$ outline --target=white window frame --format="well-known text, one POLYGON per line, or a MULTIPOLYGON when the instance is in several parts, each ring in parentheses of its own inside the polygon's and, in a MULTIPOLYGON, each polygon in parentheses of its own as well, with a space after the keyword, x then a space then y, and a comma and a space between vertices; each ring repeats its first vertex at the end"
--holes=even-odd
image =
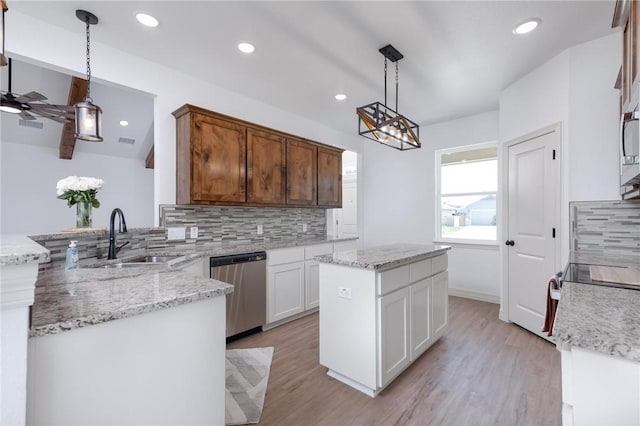
MULTIPOLYGON (((496 226, 496 240, 467 239, 442 237, 441 210, 441 199, 443 194, 441 192, 441 159, 444 154, 494 147, 499 148, 496 141, 482 143, 462 146, 451 148, 440 149, 435 151, 435 181, 436 185, 435 192, 435 229, 436 243, 475 245, 490 246, 498 246, 497 223, 496 226)), ((497 182, 496 191, 486 192, 478 192, 447 194, 443 196, 492 195, 496 195, 496 216, 498 216, 498 182, 497 182)), ((499 172, 496 176, 496 181, 498 178, 499 172)))

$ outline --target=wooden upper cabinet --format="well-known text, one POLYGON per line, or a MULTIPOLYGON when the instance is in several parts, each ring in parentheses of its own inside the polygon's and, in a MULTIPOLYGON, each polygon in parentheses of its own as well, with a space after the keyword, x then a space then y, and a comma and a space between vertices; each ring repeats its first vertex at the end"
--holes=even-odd
POLYGON ((285 138, 277 134, 248 128, 247 133, 247 203, 278 205, 285 205, 286 173, 286 149, 285 138))
POLYGON ((176 198, 178 204, 208 204, 226 202, 243 204, 246 200, 246 127, 239 124, 192 111, 190 105, 173 112, 177 119, 177 172, 176 198))
POLYGON ((294 136, 191 105, 187 104, 172 112, 176 119, 176 204, 195 204, 312 207, 332 208, 341 206, 342 190, 341 150, 301 139, 294 136))
POLYGON ((322 147, 318 147, 317 159, 318 167, 318 184, 317 182, 318 191, 317 195, 318 199, 318 206, 337 208, 342 208, 342 150, 335 150, 322 147))
POLYGON ((292 205, 312 206, 317 205, 317 146, 297 139, 286 139, 286 162, 287 166, 286 205, 292 205))

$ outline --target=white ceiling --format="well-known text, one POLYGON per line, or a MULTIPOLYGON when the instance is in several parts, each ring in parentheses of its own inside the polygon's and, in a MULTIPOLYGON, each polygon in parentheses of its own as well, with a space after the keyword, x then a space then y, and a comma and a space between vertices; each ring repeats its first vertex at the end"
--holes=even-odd
MULTIPOLYGON (((8 19, 12 8, 75 32, 83 33, 84 27, 75 16, 75 9, 82 8, 95 13, 101 21, 92 30, 92 39, 155 62, 165 65, 349 133, 357 132, 356 107, 383 99, 383 57, 377 50, 389 42, 406 56, 400 63, 399 111, 422 125, 496 109, 500 91, 534 68, 571 46, 612 33, 611 22, 615 1, 429 1, 413 2, 325 1, 254 1, 153 1, 10 1, 8 19), (512 28, 529 17, 542 18, 542 25, 531 34, 520 36, 512 35, 512 28), (157 28, 144 28, 135 21, 134 14, 139 11, 151 13, 161 22, 157 28), (249 41, 256 45, 256 53, 243 55, 235 48, 239 41, 249 41), (339 103, 332 97, 339 92, 348 94, 347 100, 339 103)), ((388 105, 393 106, 394 93, 390 89, 388 105)))
MULTIPOLYGON (((77 141, 74 151, 144 160, 153 145, 153 96, 119 86, 107 85, 92 81, 91 86, 91 96, 103 110, 103 133, 104 141, 100 143, 77 141), (119 142, 120 138, 134 140, 133 144, 119 142), (118 123, 122 120, 128 121, 128 126, 124 127, 118 123)), ((63 105, 67 104, 71 80, 71 76, 32 64, 12 59, 12 94, 23 94, 35 91, 47 97, 46 103, 63 105)), ((59 149, 63 124, 39 117, 31 122, 41 124, 41 128, 20 126, 19 115, 7 113, 0 113, 2 142, 18 143, 59 149)), ((0 78, 3 90, 8 90, 8 67, 1 67, 0 78)))

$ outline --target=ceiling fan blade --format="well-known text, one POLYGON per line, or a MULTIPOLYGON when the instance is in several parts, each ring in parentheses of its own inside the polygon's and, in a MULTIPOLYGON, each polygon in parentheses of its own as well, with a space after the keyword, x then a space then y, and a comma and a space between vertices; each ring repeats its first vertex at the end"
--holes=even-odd
POLYGON ((31 103, 29 104, 32 109, 45 110, 50 112, 54 112, 62 114, 67 113, 74 113, 74 107, 70 107, 65 105, 55 105, 43 103, 31 103))
POLYGON ((52 120, 62 123, 66 123, 70 120, 68 120, 63 116, 57 115, 46 111, 35 109, 31 109, 32 113, 36 114, 42 117, 51 119, 52 120))
POLYGON ((40 101, 46 100, 47 98, 43 95, 37 92, 33 91, 24 95, 18 96, 16 99, 17 102, 24 103, 40 101))
POLYGON ((36 120, 36 117, 26 111, 23 111, 19 113, 19 115, 20 117, 25 120, 36 120))

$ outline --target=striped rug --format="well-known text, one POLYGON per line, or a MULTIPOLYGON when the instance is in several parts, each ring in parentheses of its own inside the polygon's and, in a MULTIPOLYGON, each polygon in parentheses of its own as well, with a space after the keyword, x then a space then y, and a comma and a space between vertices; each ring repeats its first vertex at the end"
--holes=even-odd
POLYGON ((225 421, 226 425, 238 425, 259 422, 263 407, 274 348, 269 346, 264 348, 226 350, 226 384, 225 421))

